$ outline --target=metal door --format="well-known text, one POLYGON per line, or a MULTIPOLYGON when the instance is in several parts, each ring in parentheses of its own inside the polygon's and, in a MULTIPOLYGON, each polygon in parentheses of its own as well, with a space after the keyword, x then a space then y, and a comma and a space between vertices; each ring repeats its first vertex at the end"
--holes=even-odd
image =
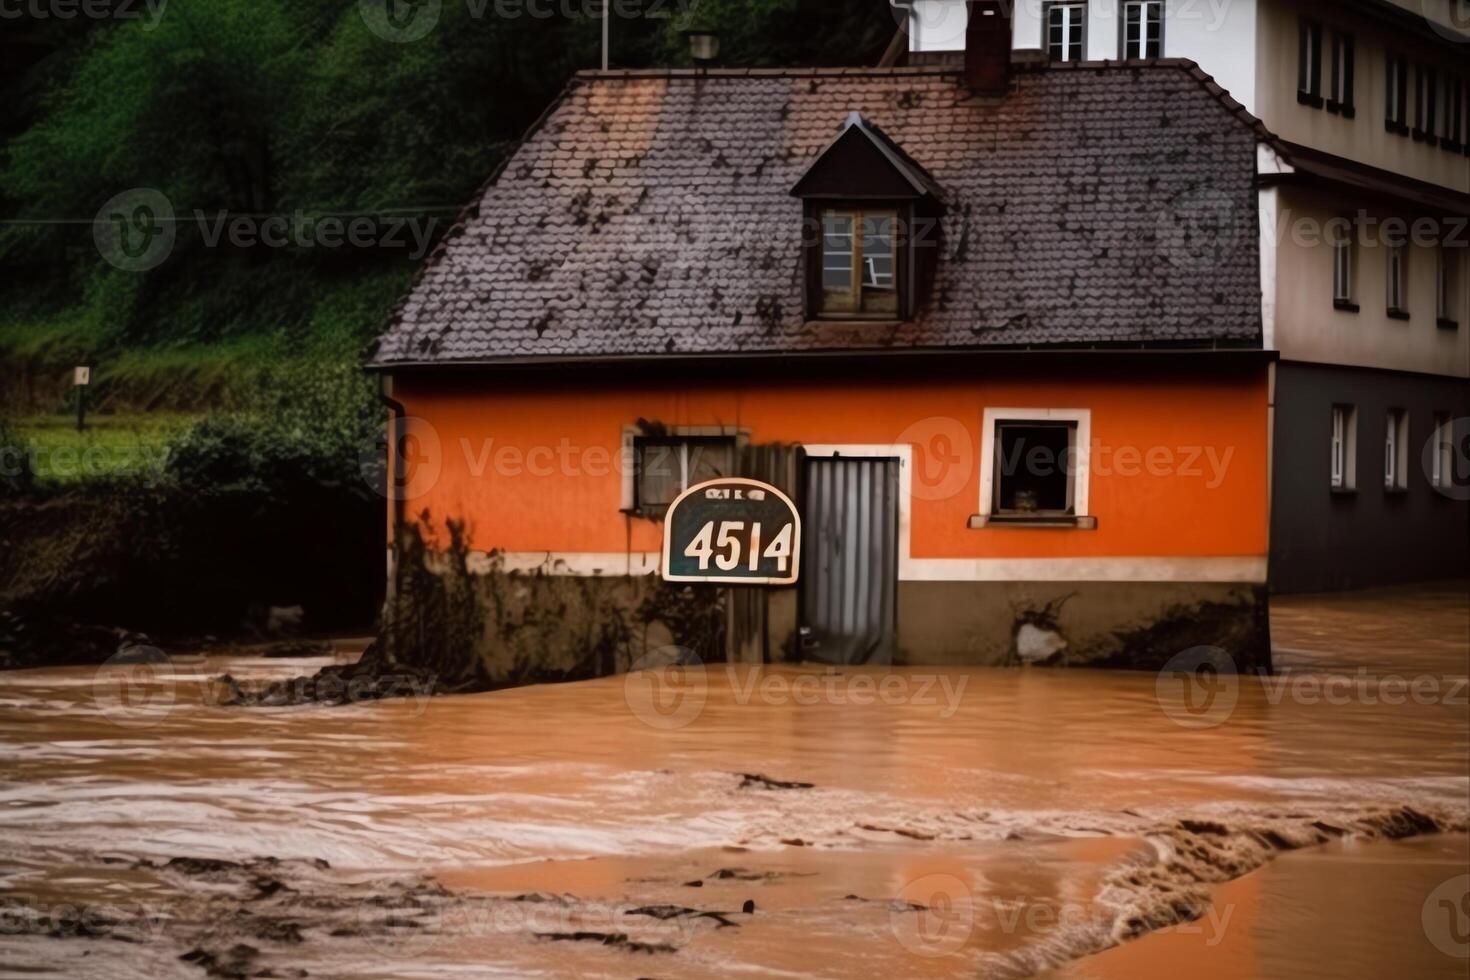
POLYGON ((807 457, 805 469, 802 526, 801 617, 803 657, 836 664, 891 664, 896 647, 896 590, 898 522, 899 460, 890 458, 807 457))

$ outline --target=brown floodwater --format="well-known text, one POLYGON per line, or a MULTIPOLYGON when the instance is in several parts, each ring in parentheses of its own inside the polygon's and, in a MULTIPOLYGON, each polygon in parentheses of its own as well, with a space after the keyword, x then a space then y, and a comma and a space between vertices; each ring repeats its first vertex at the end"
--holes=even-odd
POLYGON ((847 976, 1131 978, 1159 976, 1466 977, 1470 962, 1470 718, 1466 694, 1470 604, 1463 585, 1279 600, 1272 628, 1285 678, 1202 679, 1091 671, 688 668, 469 696, 399 699, 335 707, 236 708, 219 705, 211 678, 279 679, 331 662, 193 656, 150 665, 31 670, 0 674, 0 976, 143 978, 265 975, 326 977, 641 976, 847 976))

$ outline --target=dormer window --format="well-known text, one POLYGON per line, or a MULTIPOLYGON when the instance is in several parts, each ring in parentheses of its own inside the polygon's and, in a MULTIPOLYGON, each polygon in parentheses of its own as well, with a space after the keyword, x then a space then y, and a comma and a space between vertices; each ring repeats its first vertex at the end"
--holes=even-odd
POLYGON ((920 304, 923 283, 931 276, 938 258, 940 199, 937 183, 884 133, 857 113, 849 114, 836 139, 823 150, 791 191, 804 202, 807 297, 808 319, 904 320, 912 317, 920 304))
POLYGON ((822 282, 821 313, 825 315, 840 314, 880 314, 895 315, 898 311, 898 269, 895 260, 895 238, 899 219, 896 211, 884 209, 849 210, 832 208, 821 211, 822 235, 822 282))

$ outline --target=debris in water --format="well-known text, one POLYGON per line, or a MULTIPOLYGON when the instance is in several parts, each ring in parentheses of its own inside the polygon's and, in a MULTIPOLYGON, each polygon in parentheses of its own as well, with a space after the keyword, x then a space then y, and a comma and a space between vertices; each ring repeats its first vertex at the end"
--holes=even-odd
POLYGON ((738 788, 743 789, 752 787, 773 790, 784 790, 813 788, 815 784, 807 782, 778 780, 760 774, 744 773, 737 773, 742 776, 742 781, 738 788))

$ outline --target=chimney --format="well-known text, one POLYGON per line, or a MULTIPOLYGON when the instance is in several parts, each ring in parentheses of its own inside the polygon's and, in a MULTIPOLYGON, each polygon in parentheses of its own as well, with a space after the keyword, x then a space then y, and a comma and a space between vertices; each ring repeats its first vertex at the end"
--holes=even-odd
POLYGON ((1009 90, 1012 44, 1012 31, 1009 11, 1011 0, 969 0, 965 44, 965 84, 975 95, 1004 96, 1009 90))

